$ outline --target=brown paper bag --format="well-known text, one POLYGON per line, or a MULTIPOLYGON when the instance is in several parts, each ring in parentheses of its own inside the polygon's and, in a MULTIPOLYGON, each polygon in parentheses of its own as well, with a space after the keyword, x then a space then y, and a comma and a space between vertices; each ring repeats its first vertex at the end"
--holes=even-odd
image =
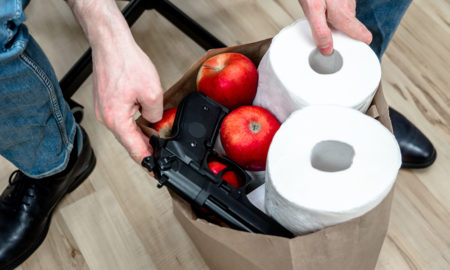
MULTIPOLYGON (((229 270, 234 269, 257 270, 264 269, 271 270, 322 269, 326 270, 333 269, 357 270, 374 269, 387 231, 389 220, 393 190, 376 208, 363 216, 313 233, 296 237, 292 239, 266 235, 248 233, 212 224, 197 217, 188 204, 172 192, 174 214, 197 247, 211 270, 229 270)), ((194 64, 178 82, 165 93, 164 99, 165 109, 175 107, 187 94, 196 90, 196 78, 198 69, 205 60, 214 55, 225 52, 238 52, 247 56, 258 66, 260 60, 269 47, 271 39, 239 46, 211 50, 194 64)), ((392 132, 387 106, 380 87, 375 96, 373 103, 367 113, 378 120, 392 132)), ((144 122, 140 119, 139 123, 144 132, 150 134, 144 122)))

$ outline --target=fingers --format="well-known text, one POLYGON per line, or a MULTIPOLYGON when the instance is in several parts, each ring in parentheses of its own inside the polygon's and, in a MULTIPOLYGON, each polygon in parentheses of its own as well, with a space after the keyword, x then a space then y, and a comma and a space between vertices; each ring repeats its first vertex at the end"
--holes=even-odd
MULTIPOLYGON (((134 117, 139 108, 142 108, 142 113, 143 117, 147 117, 151 121, 159 121, 162 115, 162 109, 163 97, 161 88, 157 88, 156 92, 151 90, 155 88, 145 87, 134 91, 123 91, 119 94, 107 92, 100 96, 98 91, 94 91, 94 97, 95 111, 97 119, 109 129, 114 134, 116 138, 126 149, 133 160, 140 164, 144 158, 152 154, 152 148, 149 142, 149 136, 154 134, 150 131, 147 136, 138 125, 134 117)), ((161 85, 158 80, 157 85, 161 85)), ((142 117, 141 121, 145 121, 142 117)))
POLYGON ((138 109, 138 105, 127 105, 123 103, 118 104, 116 103, 108 107, 113 107, 113 110, 109 110, 96 101, 95 112, 96 110, 97 119, 103 124, 114 134, 116 138, 126 149, 133 160, 140 164, 144 158, 152 154, 152 148, 149 142, 149 137, 142 132, 134 118, 134 116, 138 109))
POLYGON ((145 157, 152 155, 153 150, 149 142, 149 138, 141 131, 134 120, 135 119, 129 119, 125 121, 120 121, 120 125, 117 126, 116 130, 113 131, 119 141, 127 150, 132 159, 140 165, 142 161, 145 157))
POLYGON ((162 117, 163 111, 163 93, 161 86, 160 86, 155 89, 143 92, 143 96, 138 99, 138 101, 141 106, 141 113, 143 118, 148 121, 152 123, 159 121, 162 117))
POLYGON ((327 24, 325 15, 324 14, 320 15, 318 14, 310 20, 310 24, 313 35, 314 40, 316 45, 320 51, 323 55, 329 55, 332 53, 333 49, 333 42, 332 38, 331 31, 327 24))
POLYGON ((355 17, 346 16, 346 17, 342 16, 333 23, 333 26, 337 29, 343 32, 353 39, 356 39, 361 41, 369 45, 371 43, 372 39, 372 35, 370 31, 355 17))
POLYGON ((324 1, 300 1, 305 12, 305 14, 309 22, 315 44, 323 55, 330 55, 333 50, 333 42, 332 38, 331 31, 327 23, 326 12, 326 6, 324 1))
POLYGON ((332 53, 333 49, 333 43, 332 36, 329 24, 338 30, 342 31, 350 37, 364 42, 369 45, 372 40, 372 35, 368 29, 355 17, 355 12, 356 4, 355 0, 299 0, 300 3, 309 22, 315 44, 323 55, 328 55, 332 53))

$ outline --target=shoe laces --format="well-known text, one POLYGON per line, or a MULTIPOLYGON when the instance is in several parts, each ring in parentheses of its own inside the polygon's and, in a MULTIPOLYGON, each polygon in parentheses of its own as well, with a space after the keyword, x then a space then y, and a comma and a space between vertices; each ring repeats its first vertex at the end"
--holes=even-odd
POLYGON ((3 198, 2 202, 9 206, 18 207, 23 204, 23 205, 30 206, 30 203, 25 200, 25 197, 35 198, 36 197, 30 190, 31 188, 35 189, 37 185, 39 188, 43 187, 46 189, 45 185, 39 184, 39 181, 32 181, 34 180, 24 176, 20 177, 20 174, 24 174, 19 170, 15 170, 10 176, 8 181, 9 185, 6 191, 6 196, 2 196, 3 198), (8 190, 12 188, 14 190, 8 190))
POLYGON ((18 180, 15 181, 15 179, 18 179, 15 177, 20 171, 21 170, 16 170, 9 176, 9 180, 8 181, 11 186, 15 185, 15 184, 18 180))

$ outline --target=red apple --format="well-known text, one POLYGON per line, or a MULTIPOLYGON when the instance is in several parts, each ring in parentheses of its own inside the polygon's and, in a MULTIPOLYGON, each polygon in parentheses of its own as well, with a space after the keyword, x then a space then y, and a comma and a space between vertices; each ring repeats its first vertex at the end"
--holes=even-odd
MULTIPOLYGON (((237 188, 241 186, 241 183, 238 176, 237 175, 234 171, 226 171, 222 176, 223 179, 232 186, 237 188)), ((220 162, 216 161, 211 161, 207 163, 212 172, 216 174, 218 174, 227 167, 226 165, 220 162)))
POLYGON ((169 109, 168 109, 163 112, 163 115, 161 120, 157 122, 152 124, 151 127, 152 128, 156 130, 161 138, 167 138, 171 136, 171 133, 174 121, 176 115, 177 107, 169 109))
POLYGON ((198 91, 206 95, 231 110, 243 105, 251 105, 256 94, 258 79, 258 74, 257 69, 253 62, 244 55, 237 53, 222 53, 208 59, 204 62, 199 70, 197 77, 197 87, 198 91))
POLYGON ((222 123, 220 131, 220 138, 224 149, 227 156, 246 170, 257 171, 265 170, 268 150, 274 135, 280 126, 280 123, 272 113, 266 109, 258 106, 243 106, 234 110, 225 117, 222 123))

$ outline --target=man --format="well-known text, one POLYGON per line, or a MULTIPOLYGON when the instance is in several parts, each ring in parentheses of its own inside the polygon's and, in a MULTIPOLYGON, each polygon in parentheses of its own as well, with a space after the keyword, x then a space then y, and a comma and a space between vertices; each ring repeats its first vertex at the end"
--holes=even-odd
MULTIPOLYGON (((78 187, 95 167, 95 158, 86 133, 75 121, 62 96, 55 74, 44 54, 23 25, 25 18, 23 10, 30 0, 2 0, 0 9, 0 153, 19 169, 11 175, 8 186, 0 197, 0 269, 13 269, 29 257, 45 238, 50 222, 52 212, 64 195, 78 187)), ((143 158, 153 153, 147 138, 136 125, 133 117, 138 109, 149 122, 160 120, 162 113, 162 90, 157 72, 151 61, 136 44, 125 21, 113 0, 68 0, 69 5, 84 31, 92 48, 95 110, 97 119, 110 129, 136 162, 140 163, 143 158)), ((327 22, 351 36, 370 44, 371 34, 355 17, 355 1, 319 0, 314 1, 300 0, 301 5, 311 23, 316 43, 324 55, 332 53, 332 41, 327 22)), ((373 37, 372 47, 380 58, 409 3, 397 4, 402 1, 358 1, 357 17, 372 31, 373 37), (395 10, 394 15, 385 16, 379 9, 395 10)), ((413 130, 422 141, 434 151, 431 145, 406 119, 400 124, 403 129, 413 130)), ((424 166, 433 161, 433 155, 427 155, 426 162, 416 157, 411 159, 416 166, 424 166)), ((416 138, 407 142, 413 144, 417 150, 423 145, 415 145, 416 138)))

